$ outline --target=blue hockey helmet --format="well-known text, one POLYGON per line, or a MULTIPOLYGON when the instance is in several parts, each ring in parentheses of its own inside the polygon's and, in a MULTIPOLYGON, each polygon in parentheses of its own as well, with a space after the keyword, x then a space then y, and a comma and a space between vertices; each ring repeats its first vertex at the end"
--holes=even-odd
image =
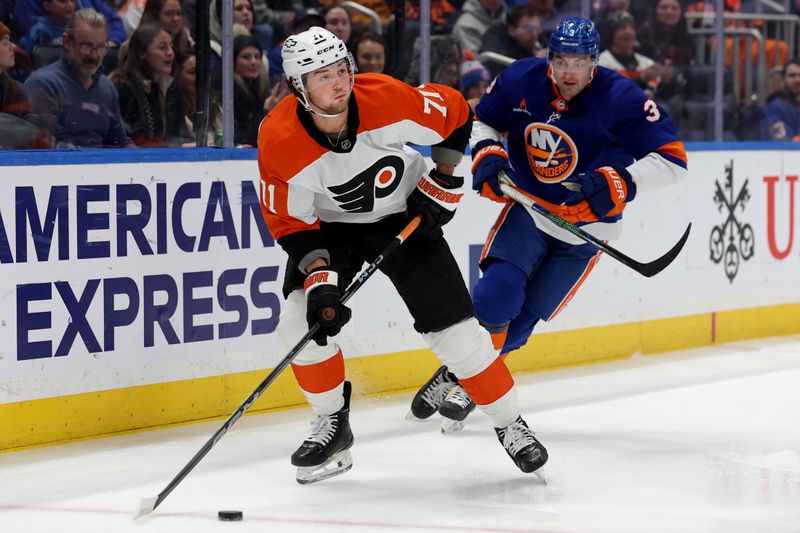
POLYGON ((599 34, 593 22, 588 19, 576 17, 564 17, 559 23, 550 36, 548 48, 548 56, 552 58, 552 54, 559 53, 589 55, 596 58, 598 56, 600 47, 600 39, 599 34))

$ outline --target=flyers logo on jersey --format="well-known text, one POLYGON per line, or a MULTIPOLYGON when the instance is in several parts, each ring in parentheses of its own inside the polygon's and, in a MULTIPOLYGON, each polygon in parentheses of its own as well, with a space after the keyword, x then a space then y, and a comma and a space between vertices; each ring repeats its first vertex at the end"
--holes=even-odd
POLYGON ((551 124, 537 123, 532 123, 525 129, 526 148, 530 167, 537 178, 544 183, 557 183, 570 176, 578 161, 578 153, 574 141, 561 129, 551 124))
POLYGON ((386 198, 395 191, 399 185, 404 171, 404 162, 399 156, 388 156, 382 158, 344 184, 327 187, 332 194, 332 199, 337 202, 342 210, 354 213, 361 213, 373 211, 376 198, 386 198))

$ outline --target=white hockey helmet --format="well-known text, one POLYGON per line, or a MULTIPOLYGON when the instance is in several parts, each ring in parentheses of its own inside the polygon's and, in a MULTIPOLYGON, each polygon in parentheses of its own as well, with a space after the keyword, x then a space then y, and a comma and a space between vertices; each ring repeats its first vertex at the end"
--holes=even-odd
POLYGON ((284 72, 289 84, 298 92, 298 97, 305 108, 311 111, 306 90, 303 79, 304 75, 323 67, 333 64, 345 58, 351 73, 351 88, 354 81, 355 63, 344 42, 330 31, 322 27, 314 26, 306 31, 288 37, 285 41, 281 51, 284 72))

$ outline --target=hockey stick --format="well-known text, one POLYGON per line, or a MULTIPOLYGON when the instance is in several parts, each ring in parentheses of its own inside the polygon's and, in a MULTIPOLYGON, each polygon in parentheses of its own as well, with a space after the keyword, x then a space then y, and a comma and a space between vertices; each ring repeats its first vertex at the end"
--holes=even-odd
MULTIPOLYGON (((292 349, 200 449, 174 478, 157 496, 142 499, 137 513, 134 520, 155 510, 163 501, 177 486, 197 465, 226 433, 263 393, 268 387, 310 341, 319 329, 319 324, 314 324, 292 349)), ((406 226, 362 272, 347 288, 341 298, 341 303, 346 303, 377 269, 384 259, 407 239, 419 226, 421 219, 420 214, 409 222, 406 226)))
POLYGON ((642 263, 631 258, 557 215, 539 204, 523 191, 510 184, 504 173, 500 175, 500 187, 504 194, 515 201, 542 215, 558 226, 568 231, 588 243, 592 244, 625 265, 646 277, 651 277, 657 274, 667 267, 679 254, 687 240, 691 229, 691 222, 687 227, 681 238, 670 250, 660 257, 648 263, 642 263))

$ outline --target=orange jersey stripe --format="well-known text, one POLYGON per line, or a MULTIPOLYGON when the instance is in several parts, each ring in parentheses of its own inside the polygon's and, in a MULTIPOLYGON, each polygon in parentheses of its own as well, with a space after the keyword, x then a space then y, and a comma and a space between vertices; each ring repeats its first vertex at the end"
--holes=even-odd
POLYGON ((513 204, 514 203, 508 203, 502 210, 495 223, 492 227, 488 236, 480 257, 479 262, 480 263, 486 258, 495 237, 513 204))
POLYGON ((335 355, 324 361, 309 365, 291 364, 296 379, 302 390, 312 393, 322 393, 332 390, 344 381, 345 375, 344 360, 340 350, 335 355))
POLYGON ((288 96, 281 100, 278 104, 263 120, 259 129, 258 142, 258 160, 260 169, 272 171, 274 179, 289 179, 328 151, 310 137, 297 116, 299 102, 294 96, 288 96))
POLYGON ((262 171, 262 184, 260 192, 260 208, 269 230, 276 241, 285 235, 299 231, 319 229, 320 225, 318 219, 310 224, 289 215, 288 210, 288 184, 280 180, 264 180, 262 171))
POLYGON ((592 258, 587 265, 587 266, 582 274, 556 309, 547 319, 548 322, 553 319, 568 304, 577 292, 596 264, 602 253, 602 251, 598 251, 592 258))
POLYGON ((434 130, 444 139, 466 122, 470 112, 469 106, 461 93, 454 89, 440 84, 429 83, 416 88, 391 77, 380 74, 362 74, 356 76, 356 83, 354 89, 359 108, 360 123, 359 132, 377 129, 406 120, 411 120, 434 130))
POLYGON ((664 153, 682 161, 686 164, 688 164, 688 160, 684 145, 682 141, 673 141, 660 147, 655 151, 664 153))
POLYGON ((305 130, 296 115, 299 102, 295 97, 286 97, 265 117, 259 129, 258 150, 258 164, 261 176, 260 202, 262 214, 272 235, 276 240, 290 233, 319 228, 319 221, 304 221, 294 217, 289 211, 289 187, 288 180, 324 154, 326 150, 312 139, 305 130))
POLYGON ((459 382, 473 400, 479 405, 487 405, 497 400, 506 394, 514 385, 514 381, 502 357, 497 357, 488 367, 474 376, 467 378, 459 379, 459 382))

